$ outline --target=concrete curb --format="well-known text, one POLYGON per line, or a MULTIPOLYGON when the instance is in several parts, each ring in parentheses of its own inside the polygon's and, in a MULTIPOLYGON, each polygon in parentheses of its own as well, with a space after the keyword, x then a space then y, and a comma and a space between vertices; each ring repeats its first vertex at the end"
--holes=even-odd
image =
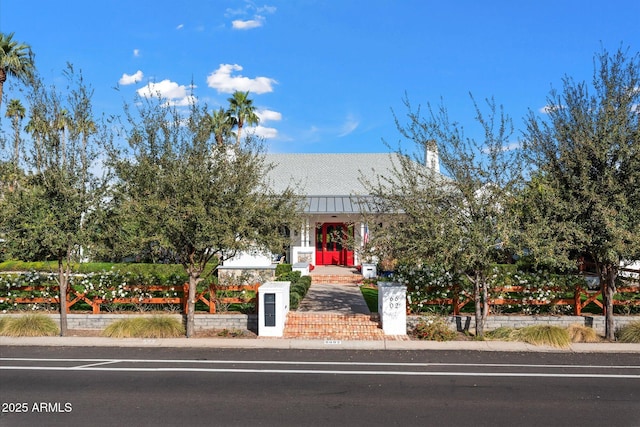
POLYGON ((0 337, 0 346, 49 346, 72 347, 133 347, 148 348, 152 347, 179 348, 241 348, 339 350, 393 350, 408 351, 415 350, 460 351, 511 352, 550 352, 573 353, 640 353, 640 344, 606 343, 574 343, 567 350, 544 346, 535 346, 520 342, 488 341, 450 341, 446 342, 381 340, 382 341, 312 340, 270 338, 247 339, 235 338, 231 339, 219 338, 193 338, 141 339, 134 338, 118 339, 95 337, 57 337, 0 337))

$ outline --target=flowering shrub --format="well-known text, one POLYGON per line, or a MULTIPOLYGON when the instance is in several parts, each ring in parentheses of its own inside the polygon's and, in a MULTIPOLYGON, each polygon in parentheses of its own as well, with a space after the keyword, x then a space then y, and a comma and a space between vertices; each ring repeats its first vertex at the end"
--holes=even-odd
MULTIPOLYGON (((574 299, 573 293, 576 285, 584 285, 584 279, 578 276, 553 274, 543 271, 530 273, 518 271, 496 265, 488 275, 489 301, 504 300, 504 304, 491 304, 492 312, 515 312, 529 314, 537 314, 545 312, 556 314, 569 314, 574 309, 570 304, 555 304, 558 299, 574 299)), ((464 275, 452 273, 439 266, 421 266, 399 265, 392 280, 399 282, 407 286, 407 308, 413 313, 421 313, 429 311, 445 314, 452 312, 452 301, 458 292, 459 300, 463 299, 461 292, 471 296, 471 286, 464 275)))
MULTIPOLYGON (((447 271, 440 267, 399 265, 393 278, 393 280, 403 284, 407 286, 407 306, 412 313, 419 313, 427 310, 429 305, 424 302, 429 301, 449 299, 453 297, 455 288, 461 281, 458 276, 447 271)), ((449 311, 444 307, 450 304, 444 302, 440 306, 440 311, 449 311)))
MULTIPOLYGON (((177 298, 186 279, 185 275, 173 274, 164 277, 131 273, 122 273, 115 271, 104 271, 79 275, 71 275, 69 283, 69 292, 73 291, 72 297, 80 295, 89 300, 100 299, 106 303, 105 307, 112 310, 117 309, 116 304, 109 304, 117 299, 131 299, 138 302, 134 308, 143 311, 148 308, 143 301, 148 298, 177 298), (151 290, 151 286, 163 286, 162 290, 151 290)), ((3 312, 25 308, 16 303, 16 298, 47 298, 47 304, 35 303, 26 305, 27 310, 48 310, 58 305, 57 275, 53 273, 31 271, 20 274, 6 274, 0 275, 0 308, 3 312)))
POLYGON ((492 304, 492 312, 502 311, 529 314, 539 314, 543 312, 549 312, 553 314, 569 314, 573 311, 571 305, 557 305, 553 303, 559 299, 573 299, 573 294, 576 284, 583 284, 583 280, 580 276, 554 274, 544 271, 537 271, 532 273, 509 270, 495 266, 488 278, 491 300, 504 299, 510 301, 504 305, 492 304))
POLYGON ((25 308, 33 311, 43 309, 50 309, 52 305, 58 305, 57 295, 58 297, 57 288, 51 289, 51 287, 57 286, 56 277, 55 273, 46 273, 31 271, 20 274, 12 274, 0 275, 0 309, 3 313, 12 310, 17 310, 21 308, 25 308), (22 307, 15 302, 16 298, 43 298, 47 300, 47 303, 35 304, 30 304, 26 307, 22 307), (36 288, 30 291, 24 291, 22 288, 26 286, 36 288))

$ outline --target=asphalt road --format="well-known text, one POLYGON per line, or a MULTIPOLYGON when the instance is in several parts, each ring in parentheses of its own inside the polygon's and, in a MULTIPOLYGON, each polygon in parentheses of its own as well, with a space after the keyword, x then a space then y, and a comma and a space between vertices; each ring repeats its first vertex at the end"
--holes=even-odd
POLYGON ((640 357, 636 354, 504 353, 454 351, 369 351, 118 348, 12 347, 1 346, 0 351, 0 426, 201 426, 378 426, 408 425, 431 426, 640 426, 640 357))

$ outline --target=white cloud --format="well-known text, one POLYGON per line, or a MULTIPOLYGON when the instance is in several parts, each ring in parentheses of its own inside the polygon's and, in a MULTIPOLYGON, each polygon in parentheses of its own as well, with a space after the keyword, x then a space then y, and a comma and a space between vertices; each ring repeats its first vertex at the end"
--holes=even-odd
POLYGON ((539 112, 544 114, 548 114, 554 111, 564 108, 564 106, 560 105, 546 105, 538 110, 539 112))
POLYGON ((143 77, 144 76, 142 71, 138 70, 137 72, 131 75, 124 73, 120 79, 119 82, 120 85, 128 85, 137 83, 141 81, 143 77))
POLYGON ((259 126, 252 127, 248 129, 248 132, 265 139, 272 139, 278 136, 278 129, 257 125, 259 126))
POLYGON ((184 28, 184 24, 180 24, 175 28, 178 30, 180 30, 184 28))
POLYGON ((263 26, 264 18, 260 16, 256 16, 255 19, 247 20, 236 20, 232 21, 232 28, 239 30, 247 30, 263 26))
POLYGON ((280 121, 282 118, 282 114, 279 112, 274 111, 270 110, 258 110, 260 111, 256 111, 256 114, 259 118, 261 123, 264 123, 270 121, 280 121))
POLYGON ((338 135, 338 137, 342 137, 348 135, 354 131, 359 125, 359 121, 353 117, 354 116, 349 115, 346 120, 344 124, 342 125, 338 135))
POLYGON ((137 93, 141 96, 146 98, 155 97, 166 99, 168 105, 181 106, 190 105, 198 101, 195 97, 191 95, 188 87, 166 79, 158 83, 152 82, 137 90, 137 93))
POLYGON ((166 105, 177 106, 189 106, 197 103, 197 99, 196 97, 192 95, 191 95, 186 96, 186 97, 174 100, 169 100, 166 105))
POLYGON ((262 27, 266 21, 264 14, 272 14, 276 12, 277 8, 273 6, 266 5, 262 6, 256 6, 253 2, 247 1, 244 7, 235 9, 227 8, 224 15, 229 18, 234 17, 239 17, 252 16, 252 19, 236 19, 232 21, 232 28, 238 30, 247 30, 262 27))
POLYGON ((273 84, 277 83, 274 79, 263 77, 257 77, 253 79, 241 75, 235 76, 231 75, 233 71, 240 71, 244 68, 236 64, 221 64, 219 68, 210 74, 207 78, 207 82, 208 86, 216 90, 220 93, 232 93, 236 91, 249 91, 256 94, 268 93, 273 91, 273 84))
POLYGON ((235 9, 227 8, 225 11, 225 16, 229 17, 230 16, 246 15, 247 14, 247 10, 244 8, 239 8, 235 9))
POLYGON ((522 143, 519 141, 515 141, 503 146, 502 149, 504 151, 509 151, 518 150, 522 148, 522 143))
MULTIPOLYGON (((506 152, 511 151, 518 150, 522 148, 523 144, 521 141, 514 141, 502 146, 499 151, 506 152)), ((484 154, 489 154, 491 150, 489 148, 485 147, 480 151, 484 154)))
POLYGON ((256 10, 259 13, 267 13, 272 14, 276 12, 277 8, 275 6, 271 6, 265 5, 261 7, 257 7, 256 10))
POLYGON ((138 49, 134 49, 133 52, 133 56, 135 57, 139 57, 140 55, 140 50, 138 49))

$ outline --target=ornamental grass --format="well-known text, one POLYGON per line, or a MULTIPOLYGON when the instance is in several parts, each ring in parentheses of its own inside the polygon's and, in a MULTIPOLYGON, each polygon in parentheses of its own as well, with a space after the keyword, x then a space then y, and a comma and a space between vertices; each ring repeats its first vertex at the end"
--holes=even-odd
POLYGON ((180 337, 185 335, 185 329, 183 325, 179 320, 165 316, 154 316, 150 317, 138 317, 119 320, 111 324, 102 332, 102 336, 113 338, 171 338, 180 337))
POLYGON ((433 318, 421 319, 411 332, 411 335, 420 340, 443 341, 449 341, 454 340, 457 336, 457 332, 452 330, 442 318, 434 317, 433 318))
POLYGON ((571 342, 578 343, 594 343, 600 341, 594 329, 590 327, 583 325, 577 324, 573 324, 567 329, 571 342))
POLYGON ((54 336, 59 335, 60 331, 56 323, 50 317, 40 314, 28 314, 23 316, 0 319, 0 335, 16 337, 27 337, 50 336, 54 336))
POLYGON ((518 331, 513 328, 504 326, 498 328, 494 330, 488 331, 484 333, 484 338, 490 340, 509 341, 513 341, 516 336, 518 331))
POLYGON ((633 321, 623 326, 616 331, 616 337, 619 342, 626 343, 640 343, 640 321, 633 321))
POLYGON ((537 325, 533 326, 529 326, 518 330, 515 336, 516 340, 535 345, 545 345, 558 348, 568 348, 571 342, 569 334, 567 330, 561 327, 546 325, 537 325))

